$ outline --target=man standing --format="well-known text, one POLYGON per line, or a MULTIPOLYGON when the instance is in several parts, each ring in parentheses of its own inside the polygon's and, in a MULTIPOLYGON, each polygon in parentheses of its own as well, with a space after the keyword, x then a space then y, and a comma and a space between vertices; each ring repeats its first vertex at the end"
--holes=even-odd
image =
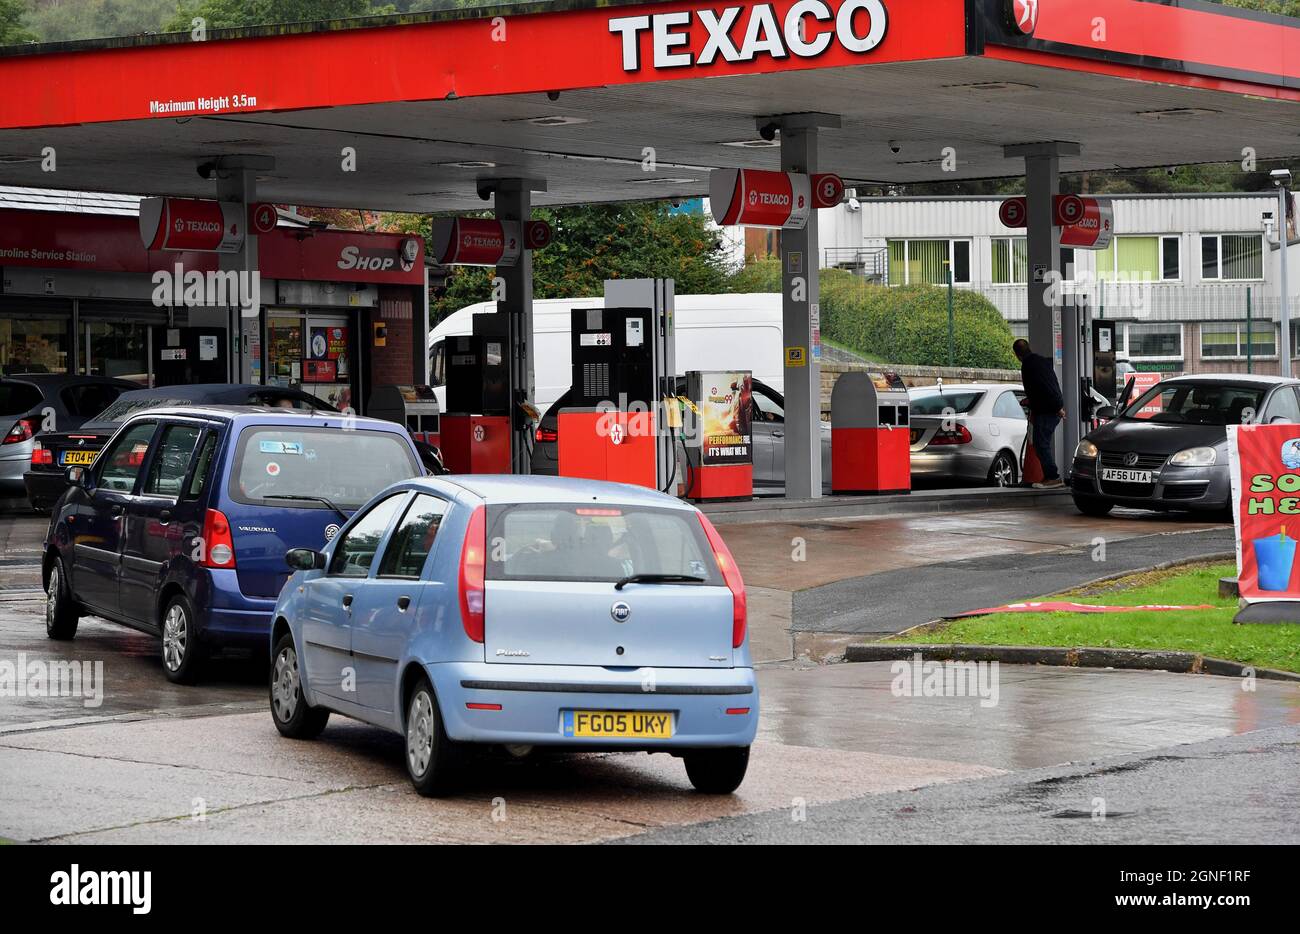
POLYGON ((1054 448, 1054 433, 1061 419, 1066 415, 1060 386, 1050 359, 1032 352, 1028 341, 1019 338, 1013 345, 1013 351, 1022 364, 1022 385, 1026 395, 1025 405, 1030 413, 1033 446, 1043 470, 1043 481, 1031 485, 1037 489, 1061 488, 1063 484, 1056 464, 1054 448))

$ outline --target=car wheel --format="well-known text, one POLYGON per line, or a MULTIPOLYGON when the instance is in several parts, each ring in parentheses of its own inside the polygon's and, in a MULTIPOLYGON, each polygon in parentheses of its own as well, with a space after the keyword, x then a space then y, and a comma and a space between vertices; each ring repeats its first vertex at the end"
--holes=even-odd
POLYGON ((164 607, 161 624, 161 658, 165 675, 172 683, 191 684, 196 680, 202 660, 202 651, 197 635, 195 615, 188 599, 182 594, 171 598, 164 607))
POLYGON ((750 749, 746 747, 708 749, 684 753, 683 758, 688 778, 697 791, 707 794, 732 794, 742 782, 746 773, 750 749))
POLYGON ((1077 509, 1084 515, 1096 517, 1103 517, 1110 513, 1115 504, 1110 501, 1098 498, 1075 495, 1073 499, 1077 509))
POLYGON ((441 796, 451 790, 457 756, 456 744, 447 737, 434 692, 427 678, 422 676, 409 695, 405 725, 405 758, 408 774, 415 789, 420 795, 428 797, 441 796))
POLYGON ((1016 485, 1018 478, 1017 466, 1011 455, 1003 450, 996 455, 989 469, 988 478, 989 485, 1000 487, 1012 487, 1016 485))
POLYGON ((302 693, 299 664, 292 636, 286 633, 276 644, 274 652, 274 661, 271 668, 269 692, 271 711, 276 728, 283 736, 294 739, 313 739, 319 736, 327 724, 330 714, 328 709, 307 704, 302 693))
POLYGON ((62 559, 56 557, 49 574, 47 589, 46 609, 46 628, 48 638, 56 640, 72 640, 75 636, 79 621, 79 611, 70 594, 62 559))

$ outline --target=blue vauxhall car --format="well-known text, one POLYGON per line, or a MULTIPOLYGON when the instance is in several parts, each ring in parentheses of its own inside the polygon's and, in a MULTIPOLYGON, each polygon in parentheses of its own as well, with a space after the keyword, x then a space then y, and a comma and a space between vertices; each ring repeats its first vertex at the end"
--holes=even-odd
POLYGON ((54 639, 73 639, 80 615, 96 615, 158 636, 163 670, 172 682, 193 682, 204 657, 219 649, 251 650, 264 658, 276 599, 289 574, 284 562, 286 549, 323 546, 362 504, 394 482, 420 476, 424 471, 407 431, 395 423, 313 410, 296 411, 275 406, 193 406, 153 407, 126 418, 90 465, 67 467, 68 489, 56 503, 46 541, 43 565, 47 634, 54 639))
POLYGON ((327 546, 292 549, 284 558, 294 571, 274 611, 270 705, 275 727, 288 738, 315 738, 333 711, 404 735, 407 774, 420 794, 440 795, 454 786, 458 764, 471 744, 499 746, 518 756, 538 747, 671 753, 682 758, 690 781, 700 792, 730 794, 743 780, 758 721, 758 694, 746 632, 746 599, 743 581, 729 550, 708 519, 690 504, 641 487, 566 478, 475 476, 427 477, 390 486, 365 505, 327 546))

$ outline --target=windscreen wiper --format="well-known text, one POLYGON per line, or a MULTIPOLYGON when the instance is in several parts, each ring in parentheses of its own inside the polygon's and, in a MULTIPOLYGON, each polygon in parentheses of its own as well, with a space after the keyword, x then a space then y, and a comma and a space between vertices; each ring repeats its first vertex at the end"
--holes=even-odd
POLYGON ((633 583, 705 583, 705 578, 695 576, 676 574, 660 574, 648 573, 630 575, 619 580, 615 585, 615 590, 621 590, 626 584, 633 583))
POLYGON ((316 502, 323 504, 337 513, 344 522, 348 521, 350 517, 339 507, 330 500, 322 496, 310 495, 284 494, 268 494, 261 499, 273 499, 316 502))

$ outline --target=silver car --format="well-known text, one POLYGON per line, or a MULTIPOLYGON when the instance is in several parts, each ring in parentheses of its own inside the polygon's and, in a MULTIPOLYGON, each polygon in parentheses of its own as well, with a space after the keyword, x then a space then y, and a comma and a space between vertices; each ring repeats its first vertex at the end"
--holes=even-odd
POLYGON ((1028 423, 1022 404, 1025 394, 1019 385, 996 383, 972 383, 916 387, 909 390, 911 470, 913 478, 986 483, 997 486, 1013 486, 1020 481, 1022 457, 1028 423))

